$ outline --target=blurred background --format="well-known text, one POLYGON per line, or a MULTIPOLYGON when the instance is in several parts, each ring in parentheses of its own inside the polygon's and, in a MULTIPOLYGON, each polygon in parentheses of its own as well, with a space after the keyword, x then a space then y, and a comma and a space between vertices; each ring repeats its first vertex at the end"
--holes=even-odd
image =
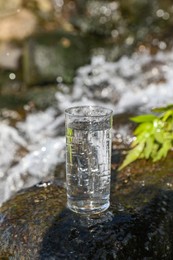
MULTIPOLYGON (((0 204, 17 191, 42 181, 51 179, 58 175, 59 179, 64 177, 65 148, 64 125, 64 109, 73 105, 103 105, 113 109, 115 116, 124 114, 149 111, 152 107, 171 103, 173 98, 173 4, 171 0, 127 0, 112 1, 80 0, 73 1, 67 0, 5 0, 0 0, 0 136, 0 204)), ((131 134, 127 128, 118 128, 114 127, 115 132, 122 136, 122 140, 131 134)))

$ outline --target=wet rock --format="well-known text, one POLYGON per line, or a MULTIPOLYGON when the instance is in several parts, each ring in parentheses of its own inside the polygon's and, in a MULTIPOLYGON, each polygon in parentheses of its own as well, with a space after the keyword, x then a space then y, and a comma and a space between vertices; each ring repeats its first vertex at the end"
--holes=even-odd
MULTIPOLYGON (((15 259, 53 259, 127 259, 172 259, 173 255, 172 245, 173 203, 172 154, 170 154, 165 161, 156 165, 142 160, 133 164, 121 172, 117 173, 113 170, 112 174, 111 197, 111 206, 108 211, 100 215, 93 217, 82 217, 73 213, 66 209, 66 191, 63 187, 63 179, 55 181, 51 183, 41 183, 38 185, 20 192, 14 197, 3 205, 0 210, 0 220, 1 224, 0 235, 0 256, 7 257, 12 257, 15 259)), ((112 163, 116 160, 117 156, 113 151, 112 163)))
POLYGON ((65 82, 72 83, 75 73, 77 68, 89 62, 90 55, 89 54, 89 48, 86 44, 86 39, 82 37, 76 35, 63 32, 53 32, 51 33, 47 33, 35 36, 28 41, 25 46, 24 57, 24 75, 25 81, 28 85, 43 84, 49 82, 56 82, 57 78, 61 77, 65 82))
POLYGON ((45 185, 40 185, 36 188, 31 188, 26 198, 23 192, 22 192, 13 205, 13 203, 10 205, 12 206, 10 214, 8 216, 2 212, 1 217, 1 225, 4 221, 5 226, 0 226, 3 227, 8 226, 7 221, 5 225, 5 219, 9 221, 16 222, 15 224, 8 228, 12 230, 11 236, 7 228, 5 232, 1 228, 2 234, 0 245, 0 256, 8 257, 9 256, 13 256, 16 258, 27 258, 31 259, 35 256, 38 255, 38 251, 42 237, 52 221, 58 212, 60 213, 64 207, 63 203, 65 200, 65 194, 63 189, 55 185, 49 185, 49 183, 45 185), (21 245, 17 249, 15 244, 19 242, 21 239, 21 245), (40 211, 40 210, 43 207, 45 208, 43 216, 40 211), (11 238, 14 242, 10 246, 11 238), (19 234, 17 228, 21 229, 19 234), (58 200, 54 201, 55 196, 58 200), (29 247, 30 242, 33 246, 29 247), (27 223, 32 224, 28 226, 27 223), (40 227, 42 230, 40 233, 40 227), (32 194, 30 197, 29 193, 32 194), (35 223, 34 218, 36 221, 35 223), (52 200, 53 204, 51 202, 52 200))
POLYGON ((37 23, 37 19, 33 13, 28 10, 24 9, 18 9, 16 13, 14 15, 5 17, 0 20, 0 40, 7 41, 13 40, 13 39, 17 40, 21 40, 27 37, 33 33, 36 29, 37 23))

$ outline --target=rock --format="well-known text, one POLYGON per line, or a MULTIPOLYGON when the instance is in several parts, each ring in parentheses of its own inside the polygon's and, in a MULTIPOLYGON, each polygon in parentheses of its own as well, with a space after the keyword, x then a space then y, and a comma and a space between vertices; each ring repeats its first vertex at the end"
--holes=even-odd
POLYGON ((77 68, 89 62, 90 55, 89 54, 89 48, 84 37, 79 36, 73 34, 62 32, 54 32, 50 33, 44 33, 33 37, 25 44, 24 59, 24 78, 27 85, 31 85, 42 84, 50 82, 56 82, 57 77, 62 77, 63 81, 68 83, 72 83, 75 73, 77 68))
POLYGON ((0 20, 0 40, 5 41, 9 41, 13 39, 17 40, 21 40, 27 37, 33 33, 36 29, 37 23, 37 19, 34 14, 29 11, 30 10, 22 9, 18 9, 16 13, 14 15, 5 17, 0 20))
POLYGON ((47 184, 30 190, 30 195, 26 197, 21 194, 12 206, 12 210, 8 218, 7 215, 2 213, 0 219, 1 225, 5 219, 16 218, 17 215, 20 218, 12 228, 12 235, 10 239, 8 232, 2 230, 2 235, 0 245, 0 256, 4 256, 6 257, 12 254, 16 258, 31 259, 39 253, 38 251, 40 247, 41 238, 40 235, 44 237, 44 232, 45 232, 56 215, 61 212, 64 207, 65 201, 65 196, 64 189, 55 185, 51 185, 47 184), (21 241, 21 246, 15 249, 15 243, 21 241), (31 202, 32 206, 28 212, 28 206, 31 202), (44 206, 44 214, 41 213, 40 210, 44 206), (22 225, 27 222, 32 226, 22 225), (33 242, 30 241, 34 241, 32 247, 30 248, 29 244, 33 242), (20 234, 18 233, 16 228, 20 228, 20 234), (10 246, 10 242, 11 239, 15 242, 11 244, 10 246), (37 221, 34 225, 34 218, 37 221), (25 211, 25 213, 22 217, 22 215, 25 211), (40 234, 40 228, 42 229, 40 234), (55 202, 55 197, 57 198, 55 202))
POLYGON ((27 85, 43 85, 49 83, 56 83, 57 79, 61 78, 63 82, 70 84, 72 83, 77 70, 79 67, 87 64, 90 62, 91 56, 96 55, 104 55, 106 58, 106 60, 112 61, 118 58, 121 54, 126 52, 122 49, 120 50, 114 43, 110 42, 103 38, 99 38, 92 35, 84 35, 71 33, 64 31, 53 31, 51 32, 43 33, 35 35, 29 38, 26 42, 24 48, 23 62, 24 80, 27 85))
POLYGON ((170 39, 168 35, 170 35, 170 28, 172 27, 172 23, 170 7, 170 1, 168 0, 164 1, 156 0, 156 2, 142 0, 140 1, 136 0, 122 1, 88 0, 84 1, 76 0, 77 12, 71 16, 71 24, 79 30, 86 33, 90 33, 103 36, 102 37, 110 38, 110 41, 114 41, 114 43, 125 50, 133 51, 141 45, 153 46, 154 51, 158 49, 166 48, 167 44, 170 44, 170 39))
POLYGON ((19 59, 21 56, 22 52, 20 48, 11 44, 7 43, 9 44, 1 44, 0 47, 0 67, 4 69, 11 69, 16 70, 18 68, 19 64, 19 59))
POLYGON ((56 106, 57 102, 55 98, 55 94, 57 93, 57 86, 48 85, 47 87, 43 88, 38 86, 30 88, 29 89, 25 91, 24 96, 26 95, 27 99, 27 102, 31 104, 33 108, 38 109, 44 110, 49 107, 52 106, 56 106))
MULTIPOLYGON (((63 182, 57 180, 51 183, 43 183, 20 192, 14 197, 3 205, 0 210, 0 221, 1 225, 0 234, 0 257, 11 257, 15 259, 121 259, 173 259, 173 253, 172 246, 173 240, 172 235, 173 215, 173 189, 172 166, 173 168, 172 154, 169 154, 165 161, 155 164, 141 160, 132 164, 123 171, 117 173, 113 169, 112 174, 111 197, 111 206, 108 211, 100 215, 93 217, 82 217, 69 211, 66 207, 66 191, 63 187, 63 182)), ((117 160, 118 151, 113 151, 112 162, 120 163, 117 160)))
POLYGON ((36 2, 40 11, 44 13, 48 13, 53 11, 53 6, 51 1, 47 0, 41 1, 43 0, 36 0, 36 2))
POLYGON ((9 0, 3 1, 5 0, 0 0, 0 17, 6 16, 9 15, 16 13, 19 8, 20 8, 22 4, 22 0, 15 0, 11 1, 9 0))

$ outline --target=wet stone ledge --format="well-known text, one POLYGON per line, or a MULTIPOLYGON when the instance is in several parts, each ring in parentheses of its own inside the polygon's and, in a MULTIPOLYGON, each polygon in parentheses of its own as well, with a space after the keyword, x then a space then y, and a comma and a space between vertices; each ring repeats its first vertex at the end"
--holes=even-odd
MULTIPOLYGON (((172 170, 173 166, 172 155, 170 153, 166 160, 156 165, 143 161, 138 161, 119 173, 112 169, 111 206, 108 211, 101 215, 94 218, 81 217, 69 211, 66 207, 66 191, 63 182, 57 179, 53 182, 42 183, 38 185, 24 190, 20 192, 8 201, 4 203, 0 210, 0 257, 15 259, 118 259, 122 260, 147 259, 173 259, 173 239, 172 235, 173 223, 173 185, 172 170)), ((112 157, 113 166, 116 164, 117 154, 115 151, 112 157)))

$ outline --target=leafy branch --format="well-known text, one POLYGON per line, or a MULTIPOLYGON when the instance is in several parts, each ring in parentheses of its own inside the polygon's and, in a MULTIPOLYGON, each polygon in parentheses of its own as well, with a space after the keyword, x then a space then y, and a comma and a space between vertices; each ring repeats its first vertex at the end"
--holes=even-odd
POLYGON ((157 108, 152 110, 155 114, 151 114, 141 115, 135 117, 129 118, 134 122, 138 123, 138 125, 133 133, 135 137, 131 144, 131 148, 128 153, 119 169, 120 170, 127 166, 129 164, 136 160, 141 158, 150 159, 154 162, 166 157, 168 152, 173 146, 173 104, 166 107, 157 108))

